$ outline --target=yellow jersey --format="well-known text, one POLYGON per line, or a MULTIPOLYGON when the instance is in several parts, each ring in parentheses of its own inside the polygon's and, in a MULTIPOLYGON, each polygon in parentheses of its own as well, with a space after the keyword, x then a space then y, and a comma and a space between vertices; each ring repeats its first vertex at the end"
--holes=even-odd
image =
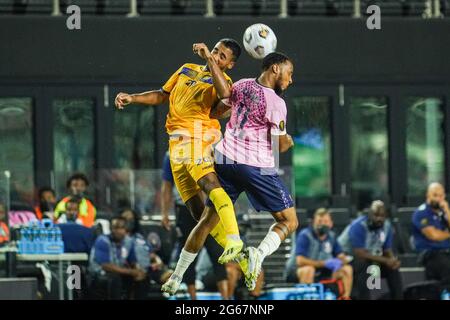
MULTIPOLYGON (((200 128, 202 133, 207 131, 212 128, 220 130, 220 125, 218 120, 209 118, 210 109, 219 101, 213 83, 211 73, 207 71, 205 66, 188 63, 181 66, 169 79, 162 88, 163 91, 170 95, 169 100, 169 110, 166 121, 166 128, 169 135, 175 133, 183 132, 187 130, 192 138, 194 135, 194 124, 196 133, 200 128)), ((231 84, 231 78, 224 73, 226 80, 231 84)))

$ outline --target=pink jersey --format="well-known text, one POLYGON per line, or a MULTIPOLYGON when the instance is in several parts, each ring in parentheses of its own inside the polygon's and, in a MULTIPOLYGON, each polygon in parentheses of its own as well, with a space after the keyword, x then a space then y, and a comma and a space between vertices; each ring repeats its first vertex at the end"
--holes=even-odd
POLYGON ((231 96, 226 103, 232 107, 231 116, 226 128, 224 138, 217 144, 216 149, 228 158, 239 163, 263 168, 274 167, 275 163, 274 156, 272 152, 271 135, 282 135, 286 134, 286 121, 287 109, 284 100, 277 95, 274 90, 263 86, 257 83, 255 79, 241 79, 233 85, 231 96))

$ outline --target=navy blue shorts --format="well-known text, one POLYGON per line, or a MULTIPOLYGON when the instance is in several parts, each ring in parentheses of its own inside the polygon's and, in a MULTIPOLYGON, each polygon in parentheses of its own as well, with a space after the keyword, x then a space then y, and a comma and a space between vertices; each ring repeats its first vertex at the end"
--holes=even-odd
MULTIPOLYGON (((215 164, 215 170, 218 176, 221 185, 225 191, 229 196, 234 204, 242 192, 245 192, 254 209, 258 211, 278 212, 294 206, 294 203, 290 194, 278 175, 275 169, 271 168, 262 168, 241 164, 234 163, 229 158, 224 161, 220 161, 224 164, 215 164)), ((212 203, 208 198, 206 205, 210 207, 214 207, 212 203)), ((224 156, 216 151, 216 157, 222 157, 224 156)))

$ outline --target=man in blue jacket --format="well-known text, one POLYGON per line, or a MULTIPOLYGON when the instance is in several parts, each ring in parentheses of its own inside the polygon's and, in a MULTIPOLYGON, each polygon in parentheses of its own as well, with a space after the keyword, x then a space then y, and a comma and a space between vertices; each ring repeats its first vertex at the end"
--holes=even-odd
POLYGON ((326 279, 341 279, 344 287, 344 291, 341 298, 349 298, 352 290, 353 272, 352 267, 347 264, 346 257, 339 244, 336 235, 332 230, 333 224, 330 212, 324 208, 320 208, 315 212, 312 226, 304 229, 298 234, 296 242, 296 253, 297 275, 299 283, 311 283, 326 279))
POLYGON ((354 270, 355 287, 358 292, 358 298, 366 300, 370 299, 370 291, 372 287, 369 283, 369 277, 373 277, 386 278, 388 283, 391 299, 402 299, 403 297, 401 276, 399 272, 400 262, 394 255, 392 250, 393 240, 393 232, 391 224, 387 219, 387 213, 383 202, 378 200, 371 203, 368 215, 360 217, 353 221, 343 232, 338 240, 345 252, 354 256, 353 266, 354 270), (375 275, 373 270, 380 271, 381 274, 375 275))
POLYGON ((440 183, 431 183, 428 188, 426 202, 419 207, 413 214, 413 236, 416 249, 420 254, 422 262, 426 270, 426 275, 428 279, 434 279, 440 281, 448 289, 450 289, 450 234, 449 230, 450 212, 448 203, 445 199, 445 189, 440 183))

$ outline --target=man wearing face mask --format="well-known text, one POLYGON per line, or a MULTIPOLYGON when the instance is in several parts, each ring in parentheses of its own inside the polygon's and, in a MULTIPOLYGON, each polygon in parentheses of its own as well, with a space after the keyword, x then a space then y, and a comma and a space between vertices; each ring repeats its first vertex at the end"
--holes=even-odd
POLYGON ((321 207, 315 212, 312 226, 304 229, 298 234, 296 242, 296 253, 297 275, 299 283, 304 283, 308 284, 326 279, 341 279, 344 287, 343 298, 348 299, 351 293, 353 278, 353 271, 351 266, 347 264, 346 257, 341 248, 338 242, 335 234, 332 230, 333 224, 329 211, 321 207))
POLYGON ((39 202, 34 208, 36 216, 40 221, 44 218, 54 219, 53 218, 53 213, 56 206, 56 196, 54 190, 49 187, 43 187, 39 189, 38 194, 39 202))
POLYGON ((440 281, 445 288, 450 289, 450 234, 449 230, 450 212, 448 203, 445 199, 445 191, 443 186, 438 183, 431 183, 428 188, 426 198, 426 203, 422 204, 413 214, 413 236, 416 249, 420 254, 420 259, 426 270, 426 275, 428 279, 434 279, 440 281))
POLYGON ((89 181, 85 175, 81 173, 76 173, 70 177, 67 181, 66 186, 70 193, 70 195, 63 198, 58 204, 55 210, 54 215, 54 221, 58 220, 60 216, 66 209, 66 203, 70 198, 72 196, 78 196, 81 200, 79 208, 79 213, 78 217, 84 226, 89 228, 93 226, 96 216, 96 209, 93 204, 86 196, 86 190, 89 185, 89 181))
POLYGON ((372 202, 367 216, 360 217, 353 221, 343 232, 338 240, 345 252, 354 255, 353 267, 354 269, 355 287, 358 292, 358 298, 364 300, 370 300, 370 292, 368 286, 368 278, 372 275, 370 266, 378 266, 381 278, 386 278, 389 287, 391 299, 398 300, 403 298, 401 277, 399 272, 400 262, 394 255, 392 250, 393 238, 393 231, 390 223, 386 218, 387 214, 383 201, 376 200, 372 202))

